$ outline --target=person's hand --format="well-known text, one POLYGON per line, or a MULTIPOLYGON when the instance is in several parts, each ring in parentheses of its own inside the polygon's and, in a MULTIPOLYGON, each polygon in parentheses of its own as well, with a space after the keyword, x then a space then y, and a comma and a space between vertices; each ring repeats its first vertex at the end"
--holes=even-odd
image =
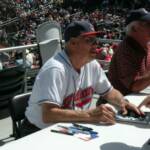
POLYGON ((92 122, 98 123, 101 122, 108 124, 114 124, 115 122, 115 113, 112 108, 104 104, 98 106, 94 109, 88 111, 90 112, 88 112, 90 116, 92 122))
POLYGON ((143 113, 138 107, 126 100, 124 100, 121 105, 120 107, 121 109, 122 114, 125 115, 128 113, 128 110, 132 110, 133 111, 137 114, 140 115, 144 115, 144 111, 143 113))
POLYGON ((150 96, 147 96, 143 101, 138 107, 139 108, 141 108, 143 106, 149 107, 150 109, 150 96))

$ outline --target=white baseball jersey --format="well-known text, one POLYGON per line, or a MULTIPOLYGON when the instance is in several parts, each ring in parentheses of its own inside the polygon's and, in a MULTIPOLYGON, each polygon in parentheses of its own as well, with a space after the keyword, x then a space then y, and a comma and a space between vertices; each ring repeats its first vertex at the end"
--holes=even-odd
POLYGON ((37 76, 29 102, 29 106, 28 106, 25 114, 29 121, 34 124, 38 127, 40 128, 44 128, 50 125, 51 124, 45 124, 42 120, 42 116, 41 103, 53 103, 65 109, 76 109, 83 110, 88 109, 91 103, 93 94, 95 92, 101 95, 104 95, 112 89, 112 87, 105 74, 98 62, 94 60, 88 63, 82 67, 80 73, 79 73, 73 68, 71 63, 66 54, 65 51, 61 51, 55 56, 49 59, 44 65, 37 76))

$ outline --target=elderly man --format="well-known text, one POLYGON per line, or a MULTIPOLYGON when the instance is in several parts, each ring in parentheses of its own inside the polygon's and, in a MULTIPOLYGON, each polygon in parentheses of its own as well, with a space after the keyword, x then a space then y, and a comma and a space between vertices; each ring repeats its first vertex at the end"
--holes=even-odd
POLYGON ((127 27, 126 28, 126 36, 119 46, 118 49, 113 56, 110 66, 108 76, 113 86, 125 95, 131 93, 138 92, 146 88, 146 87, 150 85, 150 33, 150 13, 148 12, 147 12, 144 8, 131 11, 127 17, 126 22, 127 27))
POLYGON ((47 127, 53 123, 60 122, 78 122, 97 123, 102 122, 110 124, 115 124, 115 114, 112 108, 106 105, 101 105, 94 108, 90 108, 92 100, 93 94, 95 92, 107 99, 113 104, 117 106, 121 109, 123 113, 127 113, 127 108, 133 109, 136 113, 140 114, 141 112, 134 105, 129 103, 124 100, 122 94, 118 91, 113 88, 105 75, 98 62, 94 59, 96 56, 97 40, 96 36, 100 33, 94 30, 93 26, 89 22, 83 21, 76 21, 69 24, 65 31, 64 36, 66 44, 64 50, 60 52, 56 55, 48 60, 44 65, 40 71, 36 79, 26 112, 26 118, 23 124, 23 129, 27 129, 26 131, 30 132, 47 127))

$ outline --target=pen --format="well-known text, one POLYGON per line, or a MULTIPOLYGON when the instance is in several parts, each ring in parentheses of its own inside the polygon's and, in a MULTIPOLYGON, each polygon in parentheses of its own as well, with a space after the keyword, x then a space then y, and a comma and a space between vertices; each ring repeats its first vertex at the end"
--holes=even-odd
POLYGON ((52 128, 51 132, 59 133, 69 135, 75 135, 73 133, 61 131, 59 130, 60 131, 56 130, 53 130, 52 128))
MULTIPOLYGON (((67 126, 58 125, 58 127, 69 130, 74 130, 85 131, 89 132, 89 130, 85 129, 80 127, 80 128, 75 126, 65 127, 67 126)), ((92 131, 91 129, 90 131, 92 131)), ((94 132, 94 131, 93 130, 93 132, 94 132)))
MULTIPOLYGON (((82 128, 76 127, 75 126, 66 127, 66 126, 58 125, 58 127, 63 128, 63 129, 66 129, 72 132, 71 133, 74 133, 75 134, 75 133, 83 133, 83 134, 98 134, 98 132, 92 130, 88 130, 87 129, 86 130, 82 128)), ((70 133, 70 132, 69 133, 70 133)))
POLYGON ((72 132, 77 133, 90 134, 98 134, 98 132, 91 130, 87 130, 80 128, 72 126, 73 127, 69 127, 69 128, 72 132))
POLYGON ((90 131, 94 129, 81 125, 77 124, 78 123, 73 123, 73 127, 74 126, 81 130, 90 131))
POLYGON ((61 125, 59 125, 57 126, 65 129, 70 129, 68 127, 61 125))

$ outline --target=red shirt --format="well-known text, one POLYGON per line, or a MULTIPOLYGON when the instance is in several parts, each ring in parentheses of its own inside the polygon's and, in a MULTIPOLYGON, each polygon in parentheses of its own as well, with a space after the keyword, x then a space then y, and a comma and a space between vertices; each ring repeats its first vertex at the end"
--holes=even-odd
POLYGON ((131 86, 134 81, 144 75, 144 73, 148 70, 150 70, 150 51, 148 51, 146 52, 134 39, 130 37, 126 37, 119 45, 117 50, 113 56, 110 64, 108 76, 114 88, 118 89, 121 93, 125 95, 131 93, 132 93, 131 86))

